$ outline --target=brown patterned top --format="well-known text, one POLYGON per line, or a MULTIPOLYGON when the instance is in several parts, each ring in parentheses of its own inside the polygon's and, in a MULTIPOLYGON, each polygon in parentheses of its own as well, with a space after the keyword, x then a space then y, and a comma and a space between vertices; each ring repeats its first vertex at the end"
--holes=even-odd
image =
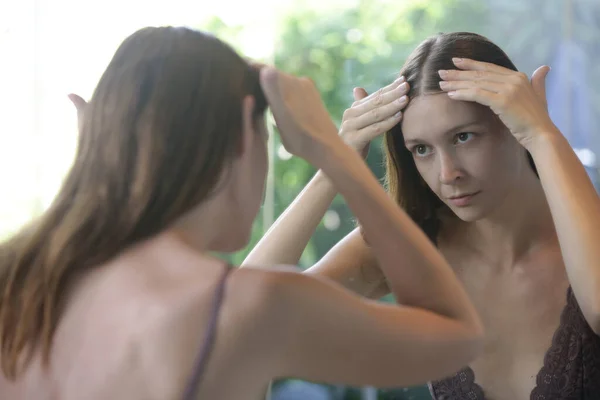
MULTIPOLYGON (((585 319, 570 286, 567 292, 567 303, 562 313, 559 326, 553 337, 551 345, 545 356, 543 366, 536 377, 536 385, 531 393, 530 400, 600 400, 600 336, 595 334, 585 319)), ((475 376, 473 370, 468 367, 451 377, 443 380, 430 383, 429 387, 434 400, 485 400, 484 390, 475 383, 475 376)))

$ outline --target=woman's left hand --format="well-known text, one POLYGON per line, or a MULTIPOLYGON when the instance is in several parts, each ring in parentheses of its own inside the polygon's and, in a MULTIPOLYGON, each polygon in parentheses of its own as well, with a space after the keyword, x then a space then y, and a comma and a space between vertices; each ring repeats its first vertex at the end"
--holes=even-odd
POLYGON ((443 91, 447 92, 450 98, 458 100, 471 101, 490 107, 522 145, 527 149, 540 135, 549 134, 554 134, 559 131, 551 120, 547 110, 547 105, 545 89, 545 78, 550 70, 549 66, 542 66, 535 71, 530 81, 526 74, 493 64, 467 59, 460 59, 454 58, 453 62, 459 70, 440 70, 439 74, 441 78, 440 87, 443 91))

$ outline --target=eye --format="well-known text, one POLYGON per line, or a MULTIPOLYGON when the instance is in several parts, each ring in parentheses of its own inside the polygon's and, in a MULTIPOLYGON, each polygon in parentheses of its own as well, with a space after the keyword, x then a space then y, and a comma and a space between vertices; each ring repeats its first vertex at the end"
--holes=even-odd
POLYGON ((461 132, 455 136, 455 143, 462 144, 460 143, 465 143, 472 139, 474 137, 474 133, 470 132, 461 132))
POLYGON ((414 155, 420 157, 424 157, 428 155, 429 153, 429 147, 423 144, 419 144, 415 146, 414 146, 411 151, 414 155))

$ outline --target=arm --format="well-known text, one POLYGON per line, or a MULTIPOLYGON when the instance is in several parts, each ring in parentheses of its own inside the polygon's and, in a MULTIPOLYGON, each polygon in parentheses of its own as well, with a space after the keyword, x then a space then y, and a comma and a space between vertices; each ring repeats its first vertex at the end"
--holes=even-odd
MULTIPOLYGON (((481 348, 481 331, 477 323, 468 319, 447 317, 426 310, 379 303, 361 298, 328 280, 315 279, 301 274, 279 274, 269 290, 269 313, 261 313, 265 318, 263 326, 284 326, 269 341, 273 346, 265 350, 273 361, 269 361, 275 377, 290 377, 321 382, 346 384, 355 386, 370 385, 378 387, 399 387, 421 384, 432 379, 439 379, 454 373, 469 363, 478 355, 481 348)), ((470 308, 467 298, 462 298, 464 308, 470 308)))
POLYGON ((552 214, 568 276, 574 293, 586 319, 596 334, 600 333, 600 200, 583 166, 565 138, 560 132, 556 131, 549 134, 540 134, 528 147, 537 167, 540 179, 552 214))
MULTIPOLYGON (((269 266, 281 264, 297 264, 307 244, 337 193, 335 188, 327 177, 321 170, 314 177, 300 194, 269 230, 244 261, 243 265, 264 265, 269 266)), ((402 85, 403 80, 398 80, 369 96, 362 89, 355 89, 354 95, 357 101, 345 112, 339 135, 352 147, 365 156, 368 149, 368 143, 374 138, 399 123, 400 119, 394 115, 406 105, 406 100, 399 101, 408 92, 408 84, 402 85)), ((328 272, 328 267, 321 266, 317 269, 324 274, 328 272)))
MULTIPOLYGON (((278 264, 291 265, 297 264, 305 247, 337 192, 333 184, 320 170, 290 206, 278 219, 243 262, 242 266, 257 265, 268 268, 278 264)), ((370 248, 365 243, 358 229, 356 229, 339 242, 320 260, 313 266, 304 272, 326 277, 365 297, 377 299, 390 293, 387 283, 370 248)))
MULTIPOLYGON (((365 242, 358 228, 350 233, 339 242, 320 260, 313 266, 305 271, 306 274, 314 275, 327 278, 341 284, 346 288, 362 296, 372 299, 378 299, 390 293, 387 279, 382 271, 372 250, 365 242)), ((403 289, 404 296, 399 299, 406 304, 406 294, 410 292, 410 288, 403 289)), ((398 260, 398 267, 403 267, 403 260, 398 260)))
POLYGON ((322 172, 318 171, 311 181, 271 227, 242 263, 242 266, 251 265, 263 265, 267 267, 280 264, 289 264, 296 265, 299 261, 302 254, 310 239, 337 193, 333 186, 322 172))

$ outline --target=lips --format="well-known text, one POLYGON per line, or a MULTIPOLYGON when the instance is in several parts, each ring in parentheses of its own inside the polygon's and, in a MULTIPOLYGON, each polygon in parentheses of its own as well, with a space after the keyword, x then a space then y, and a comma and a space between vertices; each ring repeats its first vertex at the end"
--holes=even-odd
POLYGON ((475 192, 469 193, 448 197, 448 201, 457 207, 465 207, 471 204, 473 198, 479 194, 480 192, 479 191, 475 192))
POLYGON ((462 198, 472 196, 478 193, 479 192, 471 192, 473 193, 459 194, 461 195, 451 196, 447 198, 450 200, 458 199, 462 198))

